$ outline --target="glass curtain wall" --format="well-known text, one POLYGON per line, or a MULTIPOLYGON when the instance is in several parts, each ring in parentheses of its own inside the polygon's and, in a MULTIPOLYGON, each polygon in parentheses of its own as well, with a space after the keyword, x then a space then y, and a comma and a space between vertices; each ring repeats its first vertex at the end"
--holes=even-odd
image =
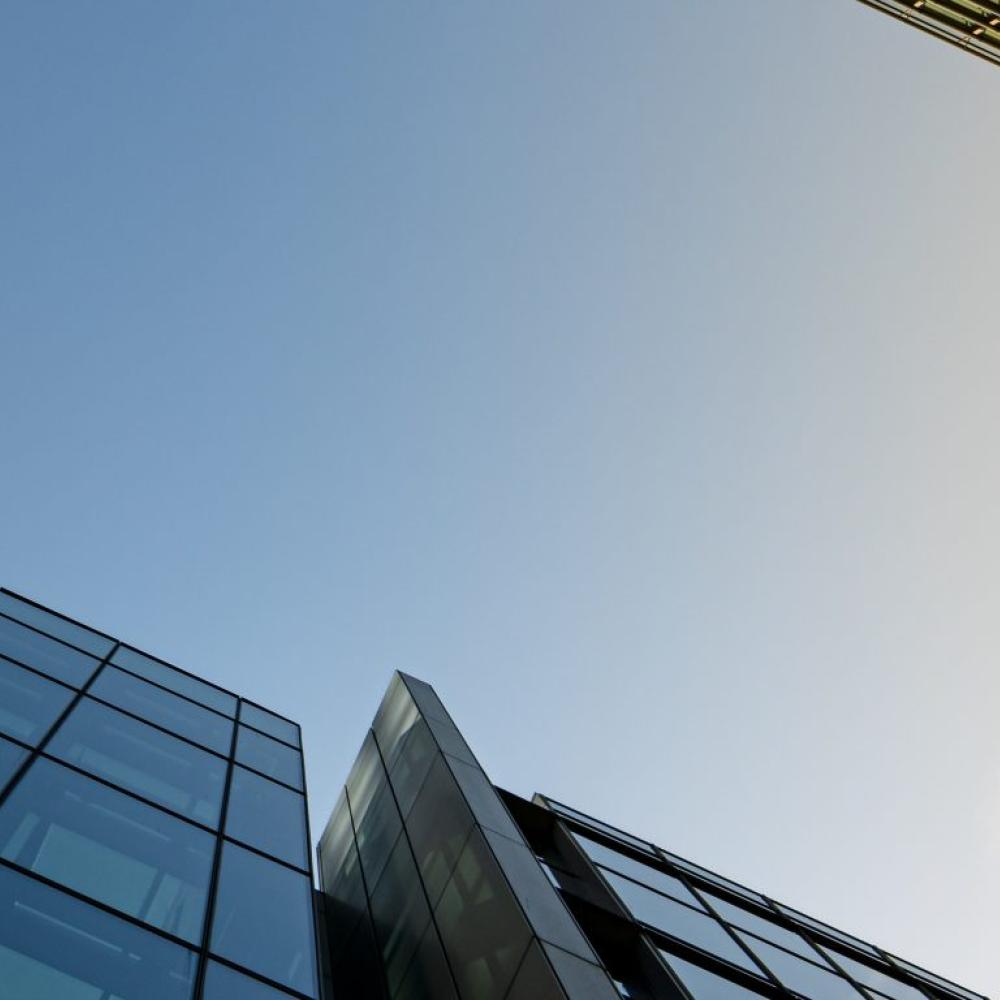
POLYGON ((298 725, 99 632, 3 590, 0 594, 0 1000, 56 997, 69 1000, 319 1000, 319 987, 301 738, 298 725))

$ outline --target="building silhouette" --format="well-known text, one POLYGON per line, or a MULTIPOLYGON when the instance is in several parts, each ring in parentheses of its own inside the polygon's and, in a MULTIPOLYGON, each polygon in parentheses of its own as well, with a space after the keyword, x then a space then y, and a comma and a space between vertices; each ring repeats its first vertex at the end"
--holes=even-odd
POLYGON ((317 846, 318 887, 314 890, 300 730, 295 723, 117 640, 4 590, 0 600, 0 1000, 661 1000, 984 1000, 970 990, 543 795, 527 800, 493 785, 433 688, 414 677, 395 673, 317 846))

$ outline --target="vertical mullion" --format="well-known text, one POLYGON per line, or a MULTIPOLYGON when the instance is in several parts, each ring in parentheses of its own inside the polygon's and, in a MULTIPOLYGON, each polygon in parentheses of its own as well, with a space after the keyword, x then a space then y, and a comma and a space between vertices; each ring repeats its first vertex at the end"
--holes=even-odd
POLYGON ((207 895, 202 938, 198 958, 198 965, 192 997, 197 1000, 201 998, 207 969, 209 945, 214 915, 224 840, 224 834, 228 810, 240 716, 242 707, 242 698, 238 698, 236 718, 232 720, 233 726, 227 763, 225 782, 220 810, 218 830, 207 895))

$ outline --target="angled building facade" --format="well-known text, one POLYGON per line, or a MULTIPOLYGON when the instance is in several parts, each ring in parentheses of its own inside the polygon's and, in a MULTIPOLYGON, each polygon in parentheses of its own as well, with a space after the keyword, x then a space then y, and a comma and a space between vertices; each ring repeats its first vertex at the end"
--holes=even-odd
POLYGON ((823 1000, 986 1000, 980 995, 730 880, 542 795, 527 800, 493 785, 433 688, 405 674, 394 675, 318 845, 315 874, 311 860, 301 733, 295 722, 6 590, 0 596, 0 1000, 823 1000))

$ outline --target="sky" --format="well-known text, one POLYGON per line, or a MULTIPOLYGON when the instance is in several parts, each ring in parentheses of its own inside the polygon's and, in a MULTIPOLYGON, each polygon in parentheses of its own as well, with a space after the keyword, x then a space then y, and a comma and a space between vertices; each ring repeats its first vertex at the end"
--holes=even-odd
POLYGON ((524 796, 541 790, 981 991, 1000 993, 995 958, 1000 929, 1000 448, 1000 351, 996 315, 1000 70, 849 0, 774 0, 744 5, 671 0, 508 0, 504 4, 229 0, 12 0, 0 32, 0 435, 6 472, 0 494, 0 582, 299 720, 304 728, 314 833, 321 829, 393 669, 433 682, 494 781, 524 796))

